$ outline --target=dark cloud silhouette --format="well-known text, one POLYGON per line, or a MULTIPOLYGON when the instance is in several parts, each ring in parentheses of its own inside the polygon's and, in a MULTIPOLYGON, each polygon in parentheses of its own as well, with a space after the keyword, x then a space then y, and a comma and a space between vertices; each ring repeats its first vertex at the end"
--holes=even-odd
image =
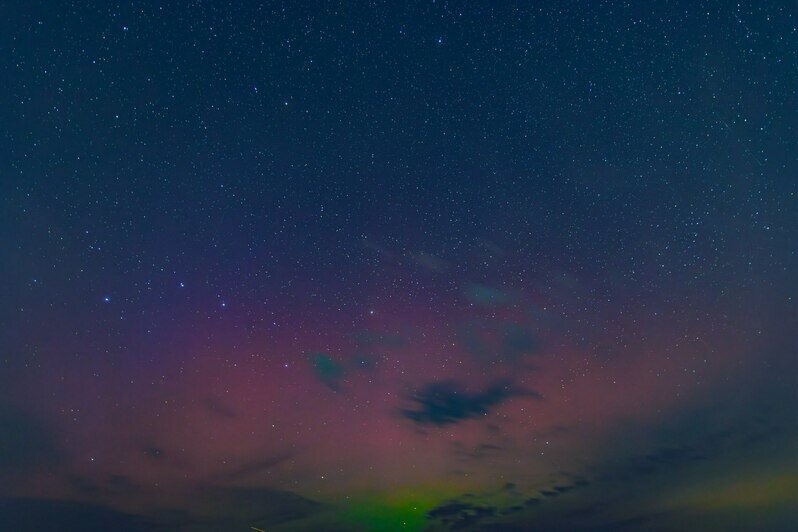
POLYGON ((18 410, 0 405, 0 478, 9 475, 21 474, 37 468, 50 468, 59 463, 63 458, 57 447, 52 433, 34 418, 18 410))
POLYGON ((199 508, 210 508, 213 514, 194 517, 197 521, 209 530, 248 530, 252 527, 267 529, 278 524, 304 518, 316 514, 324 508, 321 504, 291 492, 264 488, 232 487, 213 487, 202 490, 196 494, 195 501, 199 508))
POLYGON ((498 514, 498 508, 491 505, 478 505, 456 501, 451 501, 432 509, 427 514, 427 518, 432 521, 436 521, 441 525, 451 530, 459 530, 468 528, 477 525, 485 519, 494 516, 498 514))
POLYGON ((250 478, 259 475, 288 460, 293 456, 288 453, 279 453, 263 459, 249 462, 222 473, 215 478, 218 480, 227 482, 232 481, 237 481, 250 478))
MULTIPOLYGON (((254 527, 266 530, 277 525, 308 517, 324 510, 324 505, 290 492, 260 488, 226 487, 218 486, 200 489, 193 493, 191 510, 167 508, 152 511, 149 515, 131 515, 100 504, 88 504, 72 501, 17 498, 0 498, 0 531, 19 532, 38 532, 42 530, 64 532, 108 531, 141 532, 173 530, 187 532, 206 532, 222 530, 249 530, 254 527)), ((80 477, 69 479, 72 485, 85 495, 96 494, 124 495, 140 488, 136 483, 121 475, 112 475, 103 481, 96 482, 80 477)))
POLYGON ((455 381, 441 381, 428 384, 411 397, 412 401, 418 404, 418 408, 402 410, 402 414, 409 419, 419 424, 425 424, 441 426, 480 416, 486 415, 490 408, 498 405, 515 396, 540 397, 536 392, 516 389, 513 384, 508 381, 499 381, 480 392, 470 393, 455 381))
POLYGON ((456 333, 459 342, 466 351, 478 359, 484 359, 488 358, 491 351, 486 340, 483 338, 487 330, 486 326, 481 324, 472 322, 457 328, 456 333))
POLYGON ((473 303, 482 306, 490 307, 503 306, 512 303, 514 299, 512 295, 508 292, 503 290, 478 283, 471 283, 466 286, 464 291, 467 299, 473 303))
POLYGON ((139 532, 163 530, 144 518, 116 511, 104 506, 68 501, 16 498, 0 498, 0 530, 18 532, 38 532, 43 531, 78 532, 108 530, 124 532, 139 532))
POLYGON ((499 363, 515 365, 523 362, 526 369, 533 369, 526 357, 541 353, 540 343, 534 330, 527 325, 519 323, 497 323, 491 320, 470 320, 457 326, 455 330, 459 344, 476 359, 490 364, 499 363))
POLYGON ((467 447, 461 443, 457 442, 454 445, 454 453, 457 458, 462 461, 467 461, 474 460, 478 461, 497 454, 504 450, 502 446, 490 443, 485 443, 479 444, 473 447, 467 447))
POLYGON ((381 335, 375 333, 361 332, 355 334, 355 340, 364 350, 338 360, 323 352, 312 352, 307 355, 315 376, 326 386, 335 391, 341 391, 342 385, 347 377, 357 372, 372 372, 377 368, 380 358, 378 354, 369 350, 378 346, 385 347, 389 344, 393 347, 404 345, 404 340, 397 336, 381 335))
POLYGON ((213 395, 209 395, 204 399, 203 403, 206 408, 213 413, 221 417, 228 418, 233 418, 237 417, 237 413, 232 408, 228 406, 219 398, 213 395))
POLYGON ((340 382, 344 375, 344 369, 341 363, 340 363, 324 353, 317 352, 310 354, 311 362, 315 375, 327 386, 332 389, 337 391, 340 387, 340 382))
MULTIPOLYGON (((325 510, 325 506, 291 492, 262 488, 213 486, 197 489, 191 495, 191 508, 164 508, 153 510, 146 515, 134 515, 121 512, 102 504, 88 504, 72 501, 17 498, 0 498, 0 531, 19 532, 38 532, 42 530, 64 532, 110 531, 141 532, 172 530, 186 532, 206 532, 222 530, 249 530, 254 527, 266 530, 278 525, 312 516, 325 510)), ((107 495, 123 497, 142 489, 137 483, 122 475, 111 475, 101 481, 95 481, 82 477, 72 477, 68 480, 78 493, 100 499, 107 495)))
POLYGON ((450 501, 440 506, 434 508, 427 512, 427 516, 431 518, 447 517, 449 516, 456 515, 461 512, 475 508, 475 506, 469 503, 462 503, 454 501, 450 501))
POLYGON ((524 355, 533 354, 538 351, 538 343, 531 331, 526 328, 519 325, 510 325, 505 328, 502 340, 502 355, 509 357, 516 357, 524 355))
POLYGON ((127 496, 139 492, 142 486, 128 476, 117 474, 111 474, 99 480, 95 480, 82 476, 69 476, 67 480, 77 493, 85 496, 89 496, 100 499, 108 495, 121 496, 127 496))
POLYGON ((117 494, 131 494, 141 490, 141 485, 130 477, 126 475, 112 474, 107 479, 105 486, 106 492, 109 492, 117 494))
POLYGON ((683 446, 671 446, 659 448, 645 455, 633 456, 618 464, 609 464, 602 478, 606 480, 619 480, 625 482, 633 481, 638 478, 656 474, 662 472, 675 470, 695 462, 707 460, 708 456, 693 446, 687 445, 683 446))
POLYGON ((73 489, 79 494, 83 496, 97 496, 101 494, 101 486, 87 477, 79 476, 68 476, 66 480, 73 489))

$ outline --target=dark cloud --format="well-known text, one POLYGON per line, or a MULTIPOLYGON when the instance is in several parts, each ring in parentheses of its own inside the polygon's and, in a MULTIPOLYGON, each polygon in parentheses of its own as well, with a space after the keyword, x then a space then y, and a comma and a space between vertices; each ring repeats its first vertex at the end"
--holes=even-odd
POLYGON ((204 489, 197 493, 194 501, 198 508, 202 509, 194 519, 196 523, 194 528, 212 530, 249 530, 253 527, 267 529, 276 525, 308 517, 323 510, 324 505, 291 492, 263 488, 235 487, 213 487, 204 489), (205 514, 206 508, 213 513, 205 514))
POLYGON ((101 494, 101 486, 89 478, 81 476, 68 476, 66 480, 75 491, 77 493, 84 496, 96 496, 101 494))
POLYGON ((50 468, 59 463, 63 458, 57 447, 53 434, 45 426, 32 417, 18 410, 7 407, 0 406, 0 477, 25 473, 33 469, 42 468, 50 468))
POLYGON ((141 491, 141 485, 128 476, 117 474, 110 474, 99 480, 95 480, 82 476, 69 476, 67 480, 74 490, 79 494, 92 497, 96 500, 108 496, 128 496, 141 491))
POLYGON ((315 374, 325 385, 332 389, 337 391, 340 387, 340 382, 344 375, 344 370, 343 365, 326 354, 317 352, 310 354, 311 363, 315 374))
MULTIPOLYGON (((731 483, 738 481, 728 470, 729 466, 766 452, 776 453, 763 464, 769 472, 773 463, 784 462, 785 449, 796 442, 795 411, 786 405, 795 404, 793 392, 777 393, 769 390, 770 399, 754 401, 750 397, 760 397, 763 393, 738 386, 736 392, 742 398, 725 400, 721 405, 714 402, 674 412, 669 419, 658 418, 655 424, 622 424, 618 431, 623 437, 612 441, 605 450, 597 452, 598 463, 590 465, 582 472, 560 472, 531 497, 521 488, 503 489, 469 498, 460 497, 448 503, 430 516, 430 529, 557 531, 564 530, 641 530, 743 529, 792 530, 795 520, 795 506, 776 501, 767 516, 737 503, 693 515, 688 507, 665 513, 646 513, 645 509, 660 500, 661 494, 691 490, 693 479, 716 476, 731 483), (496 516, 482 517, 466 508, 495 505, 498 493, 503 501, 496 516)), ((456 456, 469 459, 480 454, 476 449, 461 444, 456 449, 456 456)), ((578 427, 553 427, 548 433, 553 434, 577 431, 578 427)))
POLYGON ((237 417, 237 413, 232 408, 228 406, 219 398, 213 395, 209 395, 204 399, 203 403, 206 408, 213 413, 221 417, 228 418, 233 418, 237 417))
POLYGON ((462 503, 454 501, 450 501, 440 506, 434 508, 427 512, 427 517, 434 518, 446 517, 456 515, 461 512, 475 508, 474 505, 467 503, 462 503))
POLYGON ((119 512, 104 506, 68 501, 16 498, 0 498, 0 530, 18 532, 34 532, 47 531, 70 532, 101 531, 139 532, 161 530, 152 523, 141 517, 119 512))
POLYGON ((471 283, 466 286, 464 290, 467 300, 477 305, 488 307, 504 306, 513 302, 514 298, 509 292, 482 284, 478 283, 471 283))
POLYGON ((112 474, 107 479, 105 485, 106 493, 111 493, 124 495, 128 495, 137 492, 141 491, 141 485, 130 477, 126 475, 112 474))
MULTIPOLYGON (((667 472, 672 472, 693 463, 708 460, 709 456, 704 452, 691 445, 667 446, 656 449, 645 455, 632 456, 617 464, 608 464, 601 478, 605 480, 618 480, 624 482, 632 482, 641 477, 667 472)), ((716 448, 711 451, 716 455, 722 453, 721 449, 716 448)))
POLYGON ((428 384, 411 397, 412 401, 418 404, 418 408, 402 410, 402 414, 409 419, 419 424, 442 426, 468 419, 486 415, 489 409, 498 405, 513 397, 522 396, 541 398, 536 392, 516 389, 513 384, 507 381, 499 381, 481 392, 471 393, 454 381, 441 381, 428 384))
POLYGON ((471 320, 457 326, 455 330, 459 344, 470 354, 478 360, 492 364, 499 363, 515 365, 523 362, 527 369, 534 369, 526 358, 531 355, 538 355, 541 351, 540 342, 533 328, 521 323, 497 323, 493 320, 471 320))
POLYGON ((513 358, 520 356, 537 353, 538 349, 538 343, 532 332, 527 328, 517 325, 510 325, 505 328, 502 340, 502 355, 513 358))
MULTIPOLYGON (((0 498, 0 530, 12 532, 38 532, 42 530, 64 532, 110 531, 135 532, 175 530, 185 532, 207 532, 225 530, 249 530, 254 527, 266 530, 278 525, 312 516, 324 510, 323 505, 290 492, 260 488, 226 487, 201 488, 192 494, 192 509, 154 509, 149 515, 133 515, 121 512, 104 505, 52 500, 15 498, 0 498)), ((102 495, 127 495, 140 488, 126 476, 112 475, 99 483, 80 477, 71 478, 70 483, 85 495, 93 495, 100 491, 102 495)))
POLYGON ((498 514, 498 508, 491 505, 478 505, 456 501, 451 501, 432 509, 427 514, 427 518, 432 521, 436 521, 441 525, 451 530, 457 530, 466 529, 476 525, 486 519, 498 514))
MULTIPOLYGON (((348 356, 340 360, 321 352, 311 352, 308 356, 314 375, 326 386, 335 391, 340 391, 345 380, 352 374, 360 372, 371 372, 377 369, 380 356, 364 347, 362 352, 348 356)), ((357 341, 360 345, 374 347, 379 344, 386 345, 395 342, 399 345, 403 341, 397 337, 362 332, 355 335, 357 341)))
POLYGON ((706 459, 706 456, 692 446, 684 446, 680 447, 668 447, 659 449, 654 452, 649 454, 645 457, 647 461, 662 465, 674 465, 706 459))
POLYGON ((214 478, 220 481, 230 482, 231 481, 237 481, 254 477, 269 470, 282 463, 292 458, 292 455, 288 453, 279 453, 263 459, 249 462, 224 472, 214 478))
POLYGON ((497 454, 504 450, 502 446, 490 443, 485 443, 479 444, 473 447, 467 447, 461 443, 455 441, 454 448, 454 453, 457 458, 462 461, 467 461, 474 460, 478 461, 497 454))
POLYGON ((484 337, 488 328, 484 324, 474 323, 469 324, 458 327, 456 331, 458 340, 464 349, 473 356, 479 359, 487 359, 491 352, 488 343, 484 337))

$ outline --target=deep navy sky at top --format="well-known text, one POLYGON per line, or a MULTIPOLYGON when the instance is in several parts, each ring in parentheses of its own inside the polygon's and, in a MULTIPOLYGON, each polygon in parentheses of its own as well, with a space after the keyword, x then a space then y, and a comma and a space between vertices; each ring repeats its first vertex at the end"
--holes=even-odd
MULTIPOLYGON (((624 273, 671 243, 667 270, 682 270, 682 262, 714 268, 710 254, 727 246, 725 224, 734 224, 757 240, 770 238, 762 227, 783 225, 783 195, 791 190, 785 174, 794 123, 783 119, 794 102, 794 71, 784 64, 786 17, 774 6, 739 15, 723 3, 708 3, 705 12, 672 2, 655 7, 550 3, 533 10, 430 2, 410 8, 394 4, 261 6, 237 4, 82 6, 52 10, 44 4, 15 13, 7 20, 5 69, 4 118, 7 127, 5 197, 20 207, 45 210, 76 245, 103 247, 94 259, 130 272, 169 260, 185 269, 199 256, 229 274, 240 262, 256 260, 285 274, 293 259, 274 264, 275 250, 285 251, 311 275, 334 263, 342 276, 370 266, 351 249, 366 234, 433 251, 456 251, 464 241, 481 236, 515 243, 534 258, 542 248, 562 259, 579 261, 589 254, 599 268, 621 253, 624 273), (695 227, 701 227, 698 243, 690 243, 695 227)), ((48 255, 54 254, 40 221, 27 229, 48 255)))

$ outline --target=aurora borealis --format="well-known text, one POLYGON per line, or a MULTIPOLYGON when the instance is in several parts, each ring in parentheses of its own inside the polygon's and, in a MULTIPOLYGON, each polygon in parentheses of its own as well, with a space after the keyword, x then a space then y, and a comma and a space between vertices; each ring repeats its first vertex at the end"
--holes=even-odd
POLYGON ((798 39, 795 2, 456 2, 5 2, 2 8, 0 197, 0 530, 358 531, 363 530, 791 530, 798 521, 798 283, 796 249, 798 238, 798 39))

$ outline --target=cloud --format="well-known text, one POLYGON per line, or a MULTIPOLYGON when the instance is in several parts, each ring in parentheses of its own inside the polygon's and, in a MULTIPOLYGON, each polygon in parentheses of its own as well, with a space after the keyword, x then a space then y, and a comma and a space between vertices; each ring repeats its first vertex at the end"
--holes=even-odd
POLYGON ((109 530, 124 532, 141 532, 159 529, 143 518, 114 510, 104 506, 67 501, 19 498, 0 498, 0 530, 20 532, 35 532, 48 530, 71 531, 109 530))
MULTIPOLYGON (((325 506, 291 492, 263 488, 223 487, 216 486, 199 489, 192 493, 192 510, 169 508, 156 510, 147 515, 133 515, 118 511, 104 505, 58 500, 18 498, 0 498, 0 530, 19 532, 37 532, 42 530, 77 531, 109 530, 125 532, 146 532, 158 530, 179 530, 183 532, 207 532, 221 530, 249 530, 254 527, 266 530, 282 524, 316 515, 324 510, 325 506)), ((131 482, 125 477, 111 475, 104 483, 96 484, 78 477, 72 479, 72 483, 105 490, 111 488, 122 494, 130 491, 131 482)))
MULTIPOLYGON (((195 523, 194 528, 188 527, 189 530, 248 530, 252 527, 267 529, 276 525, 308 517, 318 513, 324 509, 324 505, 291 492, 257 487, 217 487, 201 489, 194 497, 194 502, 200 510, 192 519, 195 523)), ((177 523, 173 523, 174 528, 180 528, 177 523)))
POLYGON ((315 374, 323 383, 332 389, 337 391, 340 387, 340 381, 344 375, 344 368, 340 363, 324 353, 310 353, 312 366, 315 374))
POLYGON ((478 283, 469 283, 464 290, 466 299, 471 302, 477 305, 489 307, 503 306, 512 303, 514 299, 510 293, 493 287, 478 283))
POLYGON ((103 498, 110 495, 117 496, 128 496, 141 491, 142 486, 126 475, 110 474, 103 479, 96 481, 84 476, 75 475, 67 477, 67 481, 77 493, 94 498, 103 498))
POLYGON ((498 511, 497 507, 490 505, 477 505, 469 503, 454 501, 448 501, 448 502, 432 509, 427 514, 427 519, 435 521, 439 521, 441 525, 453 530, 469 528, 478 524, 485 519, 497 515, 498 511))
POLYGON ((478 359, 487 359, 490 353, 489 345, 484 338, 486 331, 486 327, 477 323, 471 323, 466 325, 459 327, 456 332, 458 340, 464 349, 478 359))
POLYGON ((478 444, 472 448, 471 447, 467 447, 461 443, 455 441, 454 446, 454 452, 456 457, 461 461, 478 461, 488 457, 494 456, 504 450, 503 447, 495 444, 487 443, 478 444))
POLYGON ((270 456, 266 458, 249 462, 230 470, 224 472, 217 476, 217 480, 224 481, 238 481, 243 479, 247 479, 254 476, 267 471, 292 458, 292 455, 288 453, 281 453, 270 456))
MULTIPOLYGON (((370 352, 361 352, 337 359, 325 353, 319 352, 312 352, 307 355, 309 359, 314 375, 325 385, 336 392, 341 391, 342 386, 349 377, 355 373, 372 372, 377 369, 380 358, 377 354, 370 352)), ((404 344, 404 340, 397 336, 385 335, 362 332, 355 335, 355 341, 362 345, 373 347, 379 345, 396 347, 404 344)))
POLYGON ((460 346, 475 358, 478 362, 492 366, 498 363, 506 365, 515 366, 530 370, 534 369, 528 358, 542 353, 541 344, 535 331, 532 327, 525 324, 506 322, 500 322, 492 320, 470 320, 455 327, 454 331, 460 346))
POLYGON ((209 395, 204 399, 203 404, 208 410, 221 417, 228 418, 233 418, 237 417, 237 413, 230 407, 223 403, 221 399, 213 395, 209 395))
POLYGON ((18 474, 25 473, 33 469, 51 467, 60 462, 63 457, 58 449, 53 436, 49 430, 35 419, 16 409, 0 406, 0 477, 10 474, 18 474))
POLYGON ((502 340, 502 352, 504 356, 512 358, 524 355, 537 353, 538 349, 538 342, 532 333, 527 329, 518 325, 510 325, 505 328, 502 340))
POLYGON ((490 408, 498 405, 515 396, 524 396, 540 398, 540 395, 533 391, 518 390, 509 381, 498 381, 483 391, 474 393, 470 393, 455 381, 441 381, 428 384, 411 397, 412 401, 419 406, 415 409, 405 409, 401 411, 405 417, 419 424, 442 426, 468 419, 486 415, 490 408))

